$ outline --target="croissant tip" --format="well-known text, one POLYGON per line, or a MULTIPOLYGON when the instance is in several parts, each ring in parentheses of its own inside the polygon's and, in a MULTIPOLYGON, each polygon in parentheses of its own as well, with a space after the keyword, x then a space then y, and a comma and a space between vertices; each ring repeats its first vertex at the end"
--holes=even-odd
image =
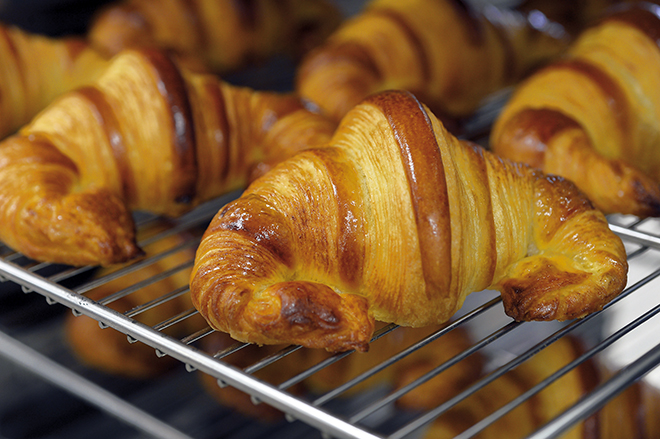
MULTIPOLYGON (((146 252, 134 241, 131 240, 123 245, 108 245, 110 246, 99 245, 98 251, 91 251, 88 255, 83 257, 87 260, 81 262, 91 265, 97 265, 103 267, 105 267, 137 260, 146 256, 146 252)), ((80 263, 74 263, 74 265, 83 265, 80 263)))

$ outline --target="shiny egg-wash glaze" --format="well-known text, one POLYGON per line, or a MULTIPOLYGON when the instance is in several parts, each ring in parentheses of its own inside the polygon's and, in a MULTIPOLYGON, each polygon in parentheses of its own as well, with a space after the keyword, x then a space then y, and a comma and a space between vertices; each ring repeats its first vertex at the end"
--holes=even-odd
POLYGON ((582 34, 563 59, 536 73, 519 87, 496 121, 491 138, 491 147, 497 153, 508 158, 524 162, 550 173, 561 175, 574 181, 600 209, 607 213, 615 212, 642 216, 660 216, 660 96, 658 89, 660 70, 660 18, 657 5, 642 2, 625 5, 582 34))
POLYGON ((303 148, 328 140, 335 125, 305 109, 296 96, 263 92, 232 86, 211 75, 195 74, 180 68, 161 51, 146 50, 124 51, 115 58, 101 77, 92 84, 61 96, 16 135, 0 142, 0 240, 34 259, 75 265, 92 264, 105 265, 124 261, 139 255, 130 210, 140 210, 173 216, 186 212, 201 202, 241 187, 272 164, 303 148))
POLYGON ((367 350, 375 320, 409 326, 424 326, 445 322, 459 309, 468 293, 489 288, 500 289, 507 314, 519 320, 575 319, 597 310, 624 289, 628 264, 621 240, 611 232, 603 215, 569 182, 496 157, 477 146, 456 140, 425 107, 407 92, 388 92, 373 96, 349 112, 327 147, 303 151, 254 182, 240 198, 224 207, 212 221, 198 249, 190 284, 193 303, 214 328, 227 332, 238 340, 262 344, 291 343, 337 351, 349 349, 367 350))

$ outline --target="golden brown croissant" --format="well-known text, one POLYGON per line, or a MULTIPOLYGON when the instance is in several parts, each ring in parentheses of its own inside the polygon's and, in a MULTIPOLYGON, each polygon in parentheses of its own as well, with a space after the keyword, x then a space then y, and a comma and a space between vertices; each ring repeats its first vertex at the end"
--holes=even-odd
POLYGON ((563 34, 557 35, 540 26, 533 28, 524 16, 514 12, 494 9, 487 15, 458 0, 420 0, 412 2, 403 2, 396 0, 374 0, 369 3, 364 11, 344 24, 322 45, 305 57, 297 73, 296 88, 300 95, 316 104, 331 117, 338 120, 351 108, 370 94, 389 89, 403 89, 411 91, 437 114, 461 117, 469 115, 481 105, 486 96, 517 81, 532 68, 558 55, 566 47, 568 40, 563 34))
POLYGON ((138 255, 130 210, 144 210, 160 214, 177 215, 201 202, 245 185, 249 179, 298 149, 327 140, 335 126, 323 118, 306 110, 297 97, 234 87, 210 75, 192 74, 180 68, 160 51, 126 51, 116 57, 101 77, 92 84, 61 96, 20 132, 0 143, 0 239, 11 247, 34 259, 75 265, 90 264, 105 265, 124 261, 138 255))
POLYGON ((54 38, 33 34, 12 26, 0 25, 0 59, 3 63, 0 72, 0 138, 4 138, 28 122, 41 110, 60 94, 83 85, 97 78, 107 65, 107 60, 90 48, 83 40, 75 38, 54 38))
POLYGON ((261 344, 290 343, 336 351, 350 349, 366 350, 376 320, 414 327, 443 323, 460 308, 467 294, 487 288, 500 289, 506 312, 517 320, 575 319, 600 308, 623 289, 626 283, 627 263, 622 241, 610 231, 604 216, 567 180, 549 176, 525 166, 503 160, 473 144, 460 141, 447 132, 439 121, 408 92, 386 92, 367 99, 346 115, 328 146, 299 153, 252 184, 240 198, 221 209, 209 226, 198 249, 191 281, 192 302, 214 328, 229 333, 237 340, 261 344))
POLYGON ((113 3, 102 9, 92 22, 88 34, 91 44, 109 57, 127 48, 148 47, 170 50, 179 57, 197 62, 217 73, 223 73, 281 54, 299 57, 326 38, 342 20, 341 12, 328 0, 194 0, 125 0, 113 3))
POLYGON ((616 212, 641 216, 660 216, 660 151, 657 147, 660 137, 660 96, 657 85, 660 72, 660 50, 657 44, 660 21, 656 8, 643 3, 628 5, 585 32, 575 43, 565 58, 536 73, 518 88, 496 121, 491 137, 491 147, 496 153, 511 159, 525 162, 546 172, 563 176, 574 181, 596 206, 607 213, 616 212))
MULTIPOLYGON (((65 321, 65 332, 67 340, 74 353, 87 365, 103 372, 138 379, 150 378, 169 370, 179 362, 170 357, 158 358, 153 347, 140 343, 129 344, 126 334, 110 328, 102 329, 97 320, 84 315, 76 316, 69 314, 65 321)), ((152 302, 187 285, 190 269, 188 265, 194 256, 194 252, 188 246, 174 252, 176 247, 192 237, 182 233, 166 236, 145 247, 145 255, 150 256, 167 252, 172 253, 144 267, 107 282, 85 294, 89 299, 100 300, 152 278, 157 275, 173 271, 170 275, 153 283, 149 283, 131 293, 104 304, 112 309, 122 313, 133 310, 138 306, 152 302)), ((131 317, 143 324, 153 326, 192 309, 189 292, 185 291, 131 317)), ((203 320, 196 314, 163 330, 164 334, 175 337, 187 335, 204 326, 203 320)), ((114 267, 101 269, 96 275, 100 278, 119 270, 123 267, 119 265, 114 267)), ((143 233, 153 236, 165 230, 160 224, 156 224, 143 233)))

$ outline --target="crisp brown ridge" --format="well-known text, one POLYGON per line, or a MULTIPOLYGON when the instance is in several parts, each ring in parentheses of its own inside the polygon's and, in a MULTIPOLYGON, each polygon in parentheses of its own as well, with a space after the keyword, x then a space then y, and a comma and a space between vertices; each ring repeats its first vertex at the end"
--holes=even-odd
POLYGON ((411 192, 412 205, 415 215, 422 261, 422 266, 428 291, 446 291, 450 289, 451 281, 451 227, 448 212, 449 204, 442 157, 431 122, 419 103, 403 95, 378 95, 367 100, 378 107, 386 115, 400 149, 400 153, 411 192))
POLYGON ((172 198, 175 203, 188 204, 194 200, 195 195, 198 166, 195 147, 196 141, 191 105, 188 99, 189 91, 180 70, 169 57, 158 51, 144 51, 150 63, 154 67, 155 79, 158 85, 158 89, 168 106, 171 115, 170 126, 172 133, 172 150, 174 173, 178 177, 175 185, 172 189, 172 198))

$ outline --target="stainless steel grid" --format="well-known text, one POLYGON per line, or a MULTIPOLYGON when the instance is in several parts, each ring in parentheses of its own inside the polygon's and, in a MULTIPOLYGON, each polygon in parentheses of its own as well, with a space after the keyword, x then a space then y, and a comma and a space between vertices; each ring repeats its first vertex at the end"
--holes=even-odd
MULTIPOLYGON (((6 248, 0 258, 0 272, 3 281, 20 284, 23 291, 40 294, 51 304, 61 304, 71 309, 74 314, 91 316, 109 331, 117 330, 127 335, 127 343, 139 341, 153 347, 159 356, 171 356, 183 363, 188 371, 198 370, 216 378, 220 386, 232 386, 250 395, 255 403, 269 404, 283 411, 290 420, 299 420, 317 429, 328 437, 377 439, 419 437, 427 425, 456 405, 563 337, 576 336, 590 342, 584 354, 464 431, 458 438, 470 438, 584 361, 597 361, 613 371, 612 377, 602 380, 594 390, 529 437, 536 438, 554 438, 593 413, 630 385, 641 380, 654 386, 649 374, 660 362, 660 345, 656 339, 637 334, 644 328, 652 332, 657 324, 653 317, 660 311, 659 301, 653 294, 660 286, 660 221, 617 216, 609 217, 611 228, 625 240, 631 268, 629 283, 623 294, 604 309, 583 319, 564 323, 517 323, 503 315, 499 297, 492 292, 475 293, 469 298, 460 314, 447 326, 416 341, 373 367, 361 371, 333 389, 320 394, 300 395, 290 391, 294 386, 332 364, 356 354, 350 352, 329 357, 281 382, 268 382, 254 376, 259 371, 274 367, 285 357, 302 348, 293 345, 274 353, 270 351, 247 367, 238 368, 226 360, 247 346, 239 342, 219 352, 206 352, 199 343, 214 332, 204 325, 182 337, 171 337, 166 329, 196 316, 193 308, 150 327, 140 321, 141 313, 188 292, 185 286, 172 291, 163 291, 161 296, 122 314, 108 307, 112 302, 164 277, 190 269, 193 260, 97 301, 89 299, 87 293, 106 283, 138 271, 172 253, 195 247, 205 226, 218 208, 238 194, 232 194, 201 207, 171 224, 167 230, 149 238, 141 244, 159 241, 174 233, 186 232, 192 237, 178 246, 99 277, 94 275, 74 286, 67 286, 67 281, 95 269, 91 267, 75 268, 36 263, 6 248), (473 345, 406 386, 354 393, 350 391, 418 350, 427 349, 458 327, 472 335, 473 345), (471 386, 429 410, 410 413, 395 422, 390 421, 398 399, 476 353, 486 357, 488 373, 471 386), (341 401, 345 394, 364 398, 353 412, 345 413, 341 401), (634 345, 635 353, 621 353, 634 345)), ((70 391, 155 437, 189 437, 99 389, 25 348, 6 334, 0 334, 0 353, 31 369, 58 385, 74 387, 70 391)), ((379 340, 395 336, 401 329, 389 324, 377 332, 371 350, 379 350, 379 340)), ((145 217, 138 225, 142 230, 160 218, 145 217)))

